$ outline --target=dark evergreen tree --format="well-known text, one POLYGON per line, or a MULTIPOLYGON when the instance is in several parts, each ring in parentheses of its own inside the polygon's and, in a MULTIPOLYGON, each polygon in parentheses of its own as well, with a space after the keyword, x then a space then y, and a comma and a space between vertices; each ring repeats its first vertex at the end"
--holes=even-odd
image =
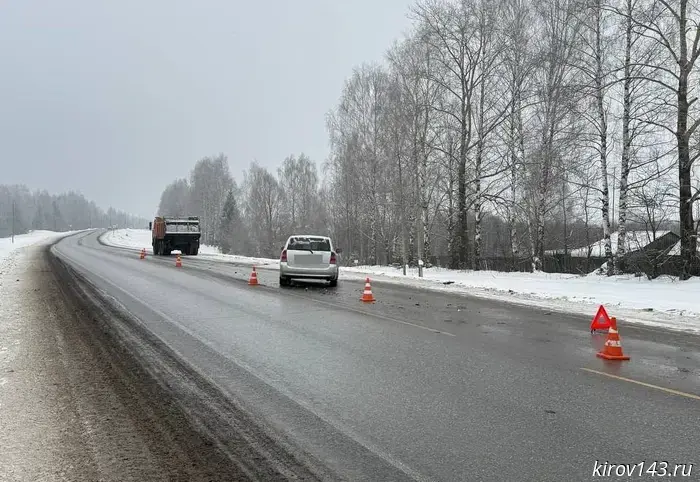
POLYGON ((243 233, 244 228, 241 214, 233 190, 229 190, 225 200, 219 225, 217 244, 223 253, 228 254, 234 252, 238 252, 245 247, 243 245, 244 240, 243 233))

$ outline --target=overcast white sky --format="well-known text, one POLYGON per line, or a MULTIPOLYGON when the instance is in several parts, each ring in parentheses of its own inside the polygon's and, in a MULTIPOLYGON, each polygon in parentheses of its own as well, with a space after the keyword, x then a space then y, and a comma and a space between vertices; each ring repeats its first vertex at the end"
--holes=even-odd
POLYGON ((0 4, 0 183, 20 183, 55 193, 75 189, 105 208, 110 205, 147 217, 153 216, 163 187, 176 177, 186 177, 199 157, 225 152, 237 182, 253 158, 273 169, 290 153, 305 152, 320 163, 329 153, 324 114, 338 101, 344 80, 356 64, 380 59, 393 40, 409 27, 408 10, 413 0, 265 0, 252 1, 224 0, 97 0, 3 0, 0 4))

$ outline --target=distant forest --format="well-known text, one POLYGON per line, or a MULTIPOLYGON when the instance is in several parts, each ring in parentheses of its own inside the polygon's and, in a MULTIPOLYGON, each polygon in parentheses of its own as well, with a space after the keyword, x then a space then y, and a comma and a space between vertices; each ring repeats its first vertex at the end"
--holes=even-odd
POLYGON ((33 230, 49 230, 58 232, 93 228, 106 228, 111 226, 147 228, 148 220, 109 207, 106 211, 97 206, 94 202, 87 200, 83 195, 73 191, 57 195, 53 195, 44 190, 32 192, 29 188, 23 185, 0 185, 0 237, 8 237, 12 235, 14 226, 14 234, 23 234, 33 230))

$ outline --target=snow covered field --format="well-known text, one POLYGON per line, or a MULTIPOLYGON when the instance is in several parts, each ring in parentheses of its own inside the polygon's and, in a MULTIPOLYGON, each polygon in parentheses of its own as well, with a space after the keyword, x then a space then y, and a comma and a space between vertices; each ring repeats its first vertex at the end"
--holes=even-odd
MULTIPOLYGON (((510 273, 487 271, 459 271, 436 268, 425 269, 423 279, 419 278, 416 269, 410 269, 405 277, 400 269, 378 266, 360 266, 341 268, 341 279, 362 279, 367 276, 374 280, 406 284, 420 288, 459 293, 541 307, 554 311, 579 313, 593 317, 599 304, 605 304, 609 314, 627 322, 658 326, 700 333, 700 278, 682 282, 669 277, 661 277, 652 281, 630 275, 608 277, 595 274, 584 276, 550 273, 510 273)), ((146 248, 150 253, 150 230, 123 229, 106 233, 101 239, 107 244, 136 249, 146 248)), ((225 262, 243 263, 273 269, 278 268, 278 260, 219 254, 218 248, 201 246, 200 254, 209 259, 213 258, 225 262)))

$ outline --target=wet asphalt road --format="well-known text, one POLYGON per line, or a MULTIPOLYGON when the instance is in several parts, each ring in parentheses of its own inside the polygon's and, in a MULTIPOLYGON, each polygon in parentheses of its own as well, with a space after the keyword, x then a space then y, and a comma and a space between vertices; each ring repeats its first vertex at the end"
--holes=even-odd
POLYGON ((642 327, 620 325, 623 348, 633 360, 620 363, 605 362, 595 357, 605 337, 588 333, 589 319, 478 299, 372 282, 377 304, 360 304, 363 282, 340 279, 337 289, 311 284, 279 289, 276 272, 259 268, 260 287, 246 286, 250 268, 199 257, 182 257, 183 268, 174 268, 175 257, 138 259, 137 251, 101 246, 95 232, 66 238, 54 247, 54 251, 122 305, 233 398, 280 434, 309 452, 348 480, 591 480, 595 460, 629 464, 658 461, 693 465, 693 479, 700 471, 700 431, 696 428, 700 412, 700 395, 700 358, 698 337, 642 327), (655 387, 679 391, 674 394, 655 387))

